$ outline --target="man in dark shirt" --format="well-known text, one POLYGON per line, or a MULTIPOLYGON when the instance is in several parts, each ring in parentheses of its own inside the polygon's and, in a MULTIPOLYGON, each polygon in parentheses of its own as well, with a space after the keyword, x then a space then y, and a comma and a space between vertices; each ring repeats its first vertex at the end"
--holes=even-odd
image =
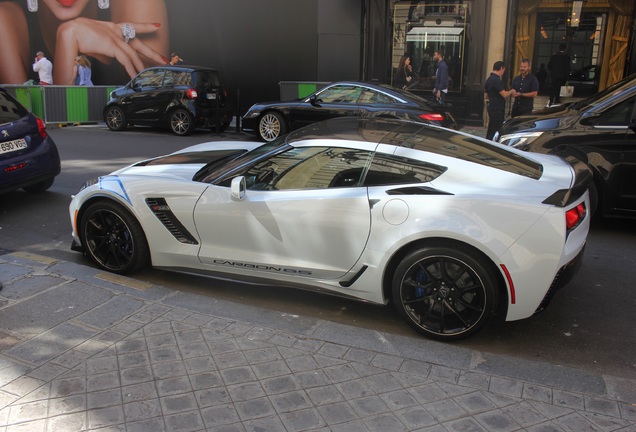
POLYGON ((511 113, 512 118, 522 115, 531 114, 533 110, 533 101, 535 97, 537 97, 539 90, 539 83, 537 78, 530 73, 530 62, 527 58, 520 61, 520 75, 514 78, 512 85, 514 101, 511 113))
POLYGON ((549 105, 558 104, 560 103, 560 89, 566 82, 569 77, 570 65, 570 56, 565 51, 567 46, 563 43, 559 45, 559 51, 553 54, 550 58, 547 67, 550 73, 551 83, 549 99, 549 105))
POLYGON ((488 127, 486 137, 488 139, 492 139, 494 135, 500 128, 504 121, 505 115, 505 99, 512 94, 513 90, 507 91, 504 87, 501 78, 505 71, 505 64, 501 61, 496 61, 493 66, 493 70, 484 85, 484 98, 487 104, 487 110, 489 117, 488 127))
POLYGON ((445 98, 448 91, 449 83, 449 77, 448 66, 444 60, 444 55, 442 51, 438 50, 434 52, 434 58, 437 63, 437 68, 435 78, 435 83, 433 91, 434 96, 441 105, 445 105, 445 98))

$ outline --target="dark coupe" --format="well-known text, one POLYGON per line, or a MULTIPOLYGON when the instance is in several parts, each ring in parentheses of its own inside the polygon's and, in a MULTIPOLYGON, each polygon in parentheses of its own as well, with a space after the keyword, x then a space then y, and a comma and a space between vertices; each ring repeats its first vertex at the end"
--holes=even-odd
POLYGON ((590 200, 592 204, 592 210, 603 216, 636 218, 636 73, 595 95, 580 101, 539 111, 527 116, 518 117, 505 122, 494 140, 523 150, 567 156, 572 155, 587 162, 593 172, 593 182, 590 188, 590 200))
POLYGON ((245 132, 254 133, 265 141, 271 141, 288 132, 310 124, 331 118, 347 116, 394 118, 406 119, 457 129, 457 123, 447 108, 427 100, 407 91, 386 85, 358 82, 334 82, 302 99, 254 104, 242 118, 242 128, 245 132))

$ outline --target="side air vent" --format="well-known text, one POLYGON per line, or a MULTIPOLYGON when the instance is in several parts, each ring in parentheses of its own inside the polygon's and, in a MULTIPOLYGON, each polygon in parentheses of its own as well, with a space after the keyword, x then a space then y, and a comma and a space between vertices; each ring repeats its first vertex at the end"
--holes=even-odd
POLYGON ((186 244, 198 244, 198 241, 194 237, 183 225, 173 213, 164 198, 147 198, 146 203, 152 212, 170 233, 180 242, 186 244))

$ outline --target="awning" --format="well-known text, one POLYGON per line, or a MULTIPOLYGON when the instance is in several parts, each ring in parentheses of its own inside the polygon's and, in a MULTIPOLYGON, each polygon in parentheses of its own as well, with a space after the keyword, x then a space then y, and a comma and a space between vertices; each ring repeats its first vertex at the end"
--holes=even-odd
POLYGON ((460 38, 464 30, 462 27, 413 27, 407 34, 406 42, 460 42, 460 38))

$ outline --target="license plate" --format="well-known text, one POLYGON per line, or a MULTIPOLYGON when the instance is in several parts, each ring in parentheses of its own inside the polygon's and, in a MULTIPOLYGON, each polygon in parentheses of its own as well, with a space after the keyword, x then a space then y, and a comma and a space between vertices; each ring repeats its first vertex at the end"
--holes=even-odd
POLYGON ((206 95, 207 99, 214 100, 216 99, 216 94, 214 93, 207 93, 206 95))
POLYGON ((19 139, 17 140, 16 140, 0 143, 0 153, 7 153, 27 148, 28 146, 25 140, 23 139, 19 139))

